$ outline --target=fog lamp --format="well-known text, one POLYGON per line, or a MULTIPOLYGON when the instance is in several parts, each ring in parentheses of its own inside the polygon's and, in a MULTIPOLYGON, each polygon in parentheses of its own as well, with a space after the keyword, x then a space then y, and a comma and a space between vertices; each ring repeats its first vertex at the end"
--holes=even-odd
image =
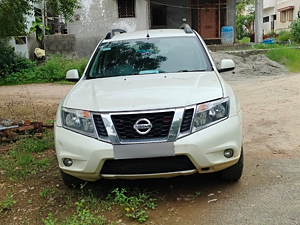
POLYGON ((224 155, 226 158, 230 158, 233 157, 234 153, 235 152, 231 149, 227 149, 224 151, 224 155))
POLYGON ((72 159, 68 158, 66 158, 63 160, 63 164, 67 167, 68 167, 72 166, 73 162, 72 159))

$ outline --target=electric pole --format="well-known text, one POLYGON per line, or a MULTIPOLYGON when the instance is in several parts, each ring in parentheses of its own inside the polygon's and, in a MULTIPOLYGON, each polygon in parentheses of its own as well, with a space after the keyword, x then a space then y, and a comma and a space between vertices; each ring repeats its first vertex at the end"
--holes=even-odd
POLYGON ((255 0, 255 42, 257 43, 261 43, 263 40, 263 0, 255 0))

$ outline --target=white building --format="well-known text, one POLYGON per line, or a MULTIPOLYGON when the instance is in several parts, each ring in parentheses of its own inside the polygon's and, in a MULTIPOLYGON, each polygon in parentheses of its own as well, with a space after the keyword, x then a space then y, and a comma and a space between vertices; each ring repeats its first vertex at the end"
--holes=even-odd
MULTIPOLYGON (((15 52, 19 53, 25 57, 29 59, 34 59, 34 50, 37 46, 36 35, 34 34, 30 34, 27 36, 21 36, 12 38, 9 42, 10 45, 14 48, 15 52)), ((25 31, 27 33, 29 33, 33 21, 35 21, 35 14, 33 11, 31 15, 26 15, 27 25, 27 27, 25 31)), ((35 8, 41 9, 43 5, 39 4, 35 4, 35 8)))
POLYGON ((263 3, 263 26, 264 34, 266 34, 272 31, 274 31, 276 30, 277 20, 277 0, 264 0, 263 3))
POLYGON ((264 34, 266 34, 272 31, 278 32, 282 30, 289 30, 289 27, 291 23, 291 21, 298 18, 298 14, 300 14, 300 0, 264 0, 263 3, 263 24, 264 34))
POLYGON ((277 17, 278 19, 277 24, 276 31, 284 30, 288 30, 292 20, 297 19, 300 11, 300 0, 277 0, 277 17))

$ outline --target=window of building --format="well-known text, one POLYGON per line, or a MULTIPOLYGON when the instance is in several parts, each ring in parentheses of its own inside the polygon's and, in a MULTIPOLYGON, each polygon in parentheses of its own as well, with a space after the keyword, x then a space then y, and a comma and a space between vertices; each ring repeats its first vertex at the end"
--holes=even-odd
POLYGON ((18 45, 23 45, 27 43, 27 41, 26 37, 22 36, 17 36, 19 37, 15 37, 15 44, 18 45))
POLYGON ((286 23, 286 12, 288 11, 284 11, 280 12, 280 22, 284 23, 285 21, 286 23))
POLYGON ((295 10, 291 9, 287 11, 288 19, 287 17, 288 21, 292 21, 293 19, 293 11, 295 10))
POLYGON ((166 10, 166 6, 153 6, 152 9, 152 25, 153 27, 158 26, 167 26, 167 21, 166 10))
POLYGON ((118 0, 118 10, 119 18, 122 18, 135 17, 135 0, 118 0))
POLYGON ((290 9, 282 11, 280 13, 280 22, 284 23, 284 22, 288 21, 292 21, 293 19, 293 15, 294 11, 293 9, 290 9))
POLYGON ((265 17, 263 17, 263 23, 268 23, 269 21, 269 16, 265 17))

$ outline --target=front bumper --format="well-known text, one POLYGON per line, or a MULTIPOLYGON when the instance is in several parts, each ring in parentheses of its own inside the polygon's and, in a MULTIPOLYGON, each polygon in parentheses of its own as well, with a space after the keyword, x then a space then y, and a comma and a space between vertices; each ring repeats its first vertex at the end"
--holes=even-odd
POLYGON ((182 175, 187 175, 195 173, 207 173, 219 171, 227 168, 237 163, 240 156, 242 143, 242 113, 239 114, 212 126, 182 138, 174 142, 175 155, 186 155, 194 165, 196 169, 185 171, 180 171, 168 173, 145 174, 131 175, 106 175, 100 173, 105 161, 109 159, 114 159, 113 145, 70 131, 61 127, 55 126, 55 145, 59 167, 66 173, 84 180, 91 181, 95 181, 101 179, 101 177, 114 179, 118 178, 127 179, 150 178, 167 178, 182 175), (224 149, 232 149, 235 155, 229 159, 224 156, 224 149), (64 166, 63 161, 64 158, 71 158, 74 164, 70 167, 64 166))

